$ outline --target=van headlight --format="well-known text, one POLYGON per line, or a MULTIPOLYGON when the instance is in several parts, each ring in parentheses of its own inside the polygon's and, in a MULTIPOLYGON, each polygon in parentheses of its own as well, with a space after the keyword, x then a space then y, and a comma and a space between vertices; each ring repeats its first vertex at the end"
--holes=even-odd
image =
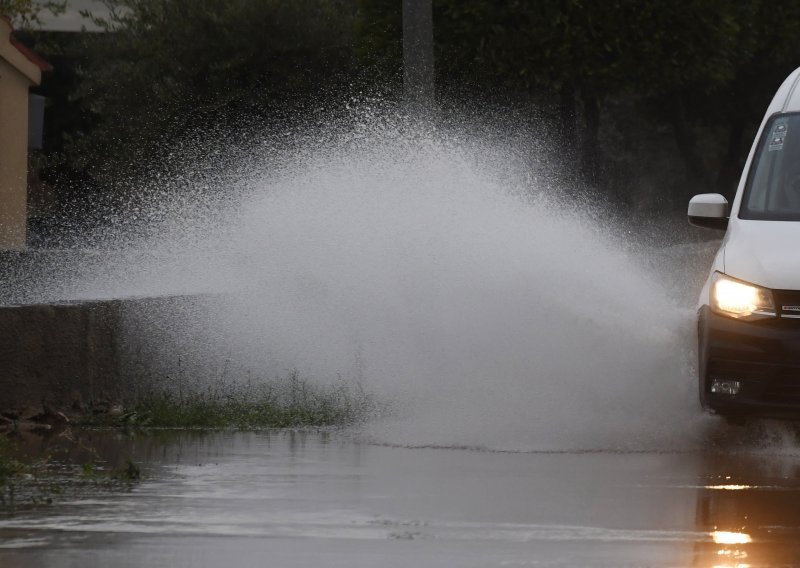
POLYGON ((751 320, 777 316, 771 290, 731 278, 719 272, 715 272, 712 278, 711 287, 711 306, 713 310, 724 315, 738 319, 751 320))

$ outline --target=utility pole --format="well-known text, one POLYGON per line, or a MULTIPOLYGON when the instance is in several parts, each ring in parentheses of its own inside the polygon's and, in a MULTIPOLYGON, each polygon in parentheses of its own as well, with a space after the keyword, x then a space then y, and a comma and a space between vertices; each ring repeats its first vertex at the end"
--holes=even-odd
POLYGON ((434 100, 434 68, 433 45, 433 21, 432 0, 403 0, 403 61, 404 69, 403 92, 405 102, 413 110, 420 112, 426 112, 432 109, 434 100))

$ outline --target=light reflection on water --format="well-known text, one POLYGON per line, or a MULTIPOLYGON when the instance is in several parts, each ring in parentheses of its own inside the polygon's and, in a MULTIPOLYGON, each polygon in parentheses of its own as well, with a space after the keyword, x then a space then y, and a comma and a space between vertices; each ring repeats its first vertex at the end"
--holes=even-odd
POLYGON ((77 460, 87 446, 109 463, 131 458, 143 466, 144 479, 130 489, 62 496, 51 507, 23 509, 13 516, 0 517, 0 567, 142 565, 220 566, 222 550, 242 565, 268 554, 280 565, 368 566, 383 557, 388 565, 450 566, 549 565, 617 566, 623 561, 652 566, 733 566, 782 564, 800 554, 800 457, 687 453, 541 454, 480 452, 449 449, 415 449, 369 445, 347 432, 160 433, 130 438, 103 432, 76 433, 84 450, 56 451, 59 441, 30 440, 27 447, 77 460))
POLYGON ((752 538, 748 534, 744 533, 725 531, 715 531, 711 533, 714 543, 727 545, 744 544, 748 544, 752 542, 752 538))

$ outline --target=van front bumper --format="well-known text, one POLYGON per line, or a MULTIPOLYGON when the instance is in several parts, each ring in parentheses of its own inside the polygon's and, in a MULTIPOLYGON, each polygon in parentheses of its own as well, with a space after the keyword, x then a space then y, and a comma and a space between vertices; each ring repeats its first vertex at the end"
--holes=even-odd
POLYGON ((749 322, 734 319, 718 315, 705 306, 699 311, 699 355, 700 401, 704 408, 725 416, 753 416, 796 419, 800 420, 800 319, 773 318, 749 322), (740 388, 737 394, 711 393, 711 384, 714 379, 721 381, 738 381, 740 388))

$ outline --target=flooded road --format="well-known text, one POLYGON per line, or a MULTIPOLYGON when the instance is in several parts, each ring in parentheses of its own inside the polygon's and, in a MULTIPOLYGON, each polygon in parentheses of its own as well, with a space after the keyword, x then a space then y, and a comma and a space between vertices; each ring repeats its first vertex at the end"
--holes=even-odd
MULTIPOLYGON (((705 566, 752 566, 793 563, 800 560, 800 453, 757 451, 642 453, 510 453, 438 448, 406 448, 370 444, 351 434, 317 432, 183 433, 112 440, 110 460, 129 457, 142 466, 143 479, 128 489, 60 497, 50 506, 23 510, 0 518, 0 566, 7 568, 117 566, 705 566)), ((100 442, 107 433, 81 433, 100 442)))

